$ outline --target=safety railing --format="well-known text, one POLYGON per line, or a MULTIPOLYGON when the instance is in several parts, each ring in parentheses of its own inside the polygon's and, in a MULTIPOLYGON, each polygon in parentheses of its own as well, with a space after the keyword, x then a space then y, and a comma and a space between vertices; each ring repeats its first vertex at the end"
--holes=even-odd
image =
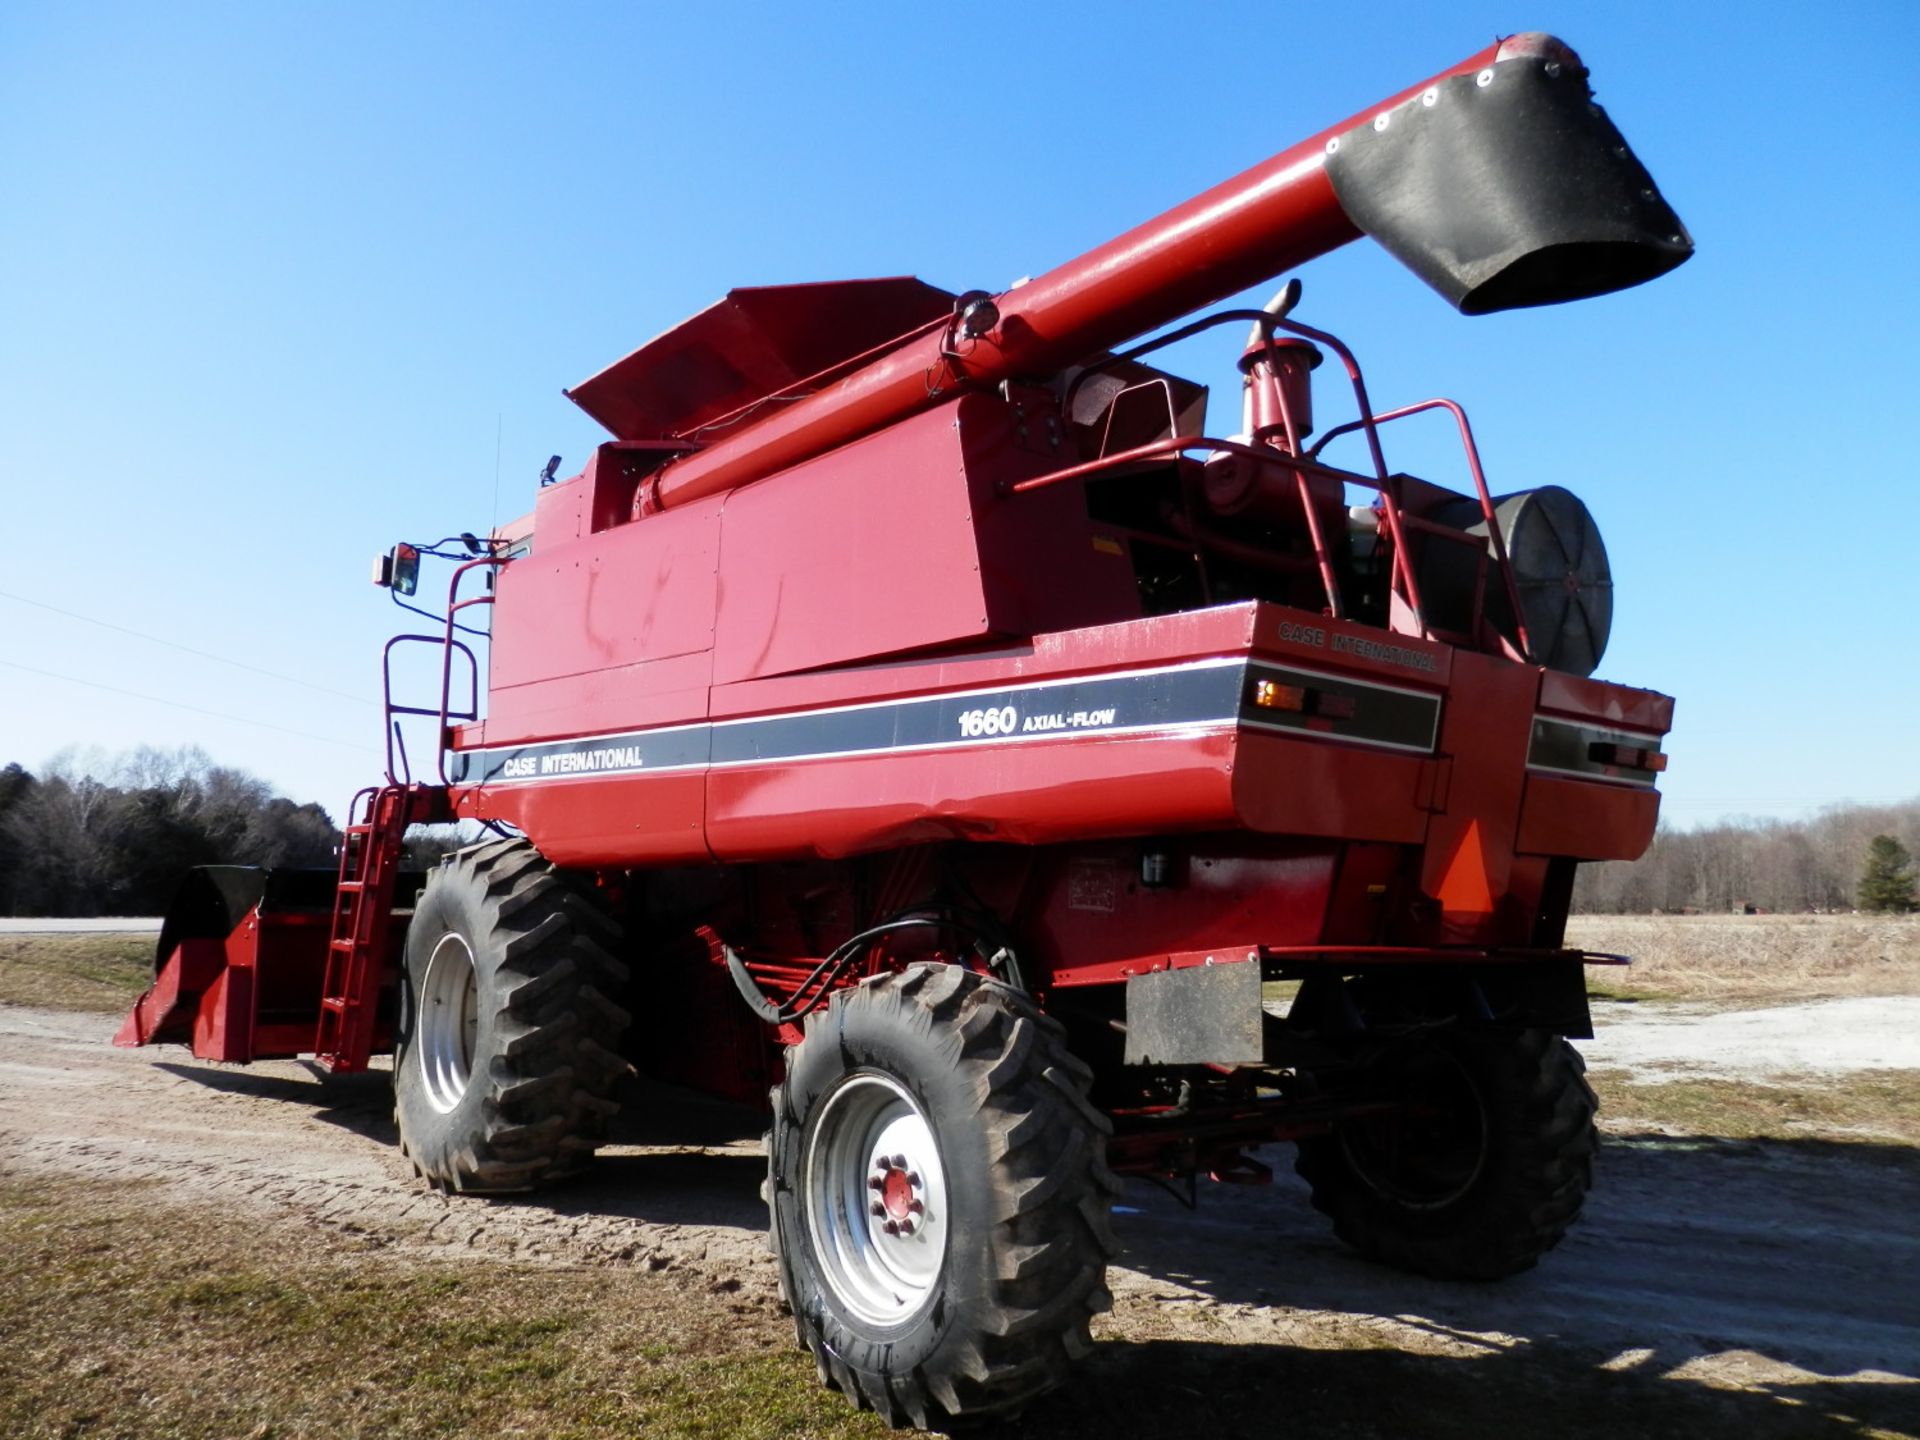
POLYGON ((383 698, 386 715, 386 768, 389 784, 405 786, 415 783, 401 722, 402 717, 434 717, 436 724, 437 773, 442 784, 448 783, 444 767, 445 739, 448 726, 454 721, 478 719, 478 663, 470 647, 449 635, 407 634, 393 636, 382 650, 383 698), (430 706, 400 703, 394 699, 393 656, 398 649, 423 645, 443 649, 439 703, 430 706), (455 710, 450 705, 452 658, 455 651, 462 655, 467 665, 468 699, 463 709, 455 710))
MULTIPOLYGON (((1329 430, 1308 450, 1283 386, 1275 385, 1287 448, 1211 437, 1175 435, 1003 486, 1003 493, 1014 495, 1200 451, 1225 453, 1293 473, 1328 616, 1343 619, 1345 610, 1328 539, 1313 500, 1310 484, 1315 478, 1372 490, 1379 495, 1378 509, 1392 546, 1390 585, 1406 608, 1414 631, 1423 638, 1461 638, 1480 644, 1484 625, 1486 571, 1490 561, 1503 578, 1516 628, 1517 647, 1501 643, 1517 659, 1531 659, 1517 584, 1507 559, 1506 544, 1464 409, 1451 400, 1433 399, 1379 414, 1373 410, 1358 361, 1344 343, 1327 332, 1261 310, 1235 309, 1217 312, 1131 347, 1077 374, 1063 397, 1063 410, 1071 415, 1074 396, 1088 378, 1225 323, 1259 326, 1271 370, 1279 367, 1274 335, 1279 331, 1321 345, 1338 357, 1349 378, 1359 418, 1329 430), (1455 417, 1487 533, 1485 539, 1409 512, 1385 458, 1379 432, 1382 424, 1443 407, 1455 417), (1429 620, 1408 535, 1413 531, 1478 551, 1469 634, 1462 636, 1437 628, 1429 620), (1364 435, 1373 474, 1334 468, 1318 458, 1332 440, 1357 432, 1364 435)), ((1188 516, 1194 544, 1221 543, 1203 535, 1188 516)))
POLYGON ((383 702, 386 716, 386 757, 388 781, 398 786, 414 783, 401 717, 431 717, 434 721, 435 772, 441 785, 453 784, 446 763, 452 724, 479 720, 479 666, 473 648, 456 636, 456 630, 486 634, 459 621, 460 612, 495 602, 491 584, 483 594, 462 598, 460 591, 465 576, 476 569, 490 572, 504 562, 504 557, 488 555, 459 564, 450 578, 443 630, 440 634, 407 633, 392 637, 382 651, 383 702), (394 698, 393 658, 397 650, 414 646, 436 647, 440 652, 438 701, 431 705, 401 703, 394 698), (465 703, 454 705, 455 657, 463 661, 465 703))

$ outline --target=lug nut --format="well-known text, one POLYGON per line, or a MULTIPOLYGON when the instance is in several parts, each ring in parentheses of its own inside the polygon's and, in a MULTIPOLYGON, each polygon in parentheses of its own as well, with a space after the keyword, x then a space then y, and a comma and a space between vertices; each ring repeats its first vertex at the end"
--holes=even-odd
POLYGON ((891 1167, 895 1169, 904 1170, 907 1168, 907 1158, 903 1155, 895 1155, 890 1162, 891 1167))
POLYGON ((911 1236, 914 1232, 914 1225, 911 1219, 902 1219, 898 1224, 898 1232, 904 1236, 911 1236))
POLYGON ((868 1184, 868 1188, 875 1191, 883 1190, 885 1185, 885 1175, 877 1174, 869 1178, 868 1184))
POLYGON ((883 1227, 885 1233, 889 1235, 898 1235, 901 1231, 898 1223, 892 1220, 888 1220, 883 1227))
POLYGON ((918 1189, 922 1187, 922 1181, 920 1176, 915 1172, 909 1172, 907 1176, 907 1181, 913 1188, 918 1189))
POLYGON ((876 1201, 870 1207, 870 1212, 875 1218, 884 1217, 887 1213, 886 1207, 883 1203, 876 1201))

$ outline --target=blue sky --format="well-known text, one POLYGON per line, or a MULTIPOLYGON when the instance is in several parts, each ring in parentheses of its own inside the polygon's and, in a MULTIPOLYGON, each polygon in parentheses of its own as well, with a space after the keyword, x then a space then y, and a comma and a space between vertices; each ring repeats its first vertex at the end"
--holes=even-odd
MULTIPOLYGON (((1601 674, 1679 696, 1667 814, 1679 823, 1920 796, 1911 510, 1920 179, 1910 57, 1920 39, 1920 6, 1561 4, 1528 5, 721 5, 181 5, 0 8, 0 491, 13 539, 0 553, 0 758, 37 766, 63 747, 193 744, 334 810, 378 772, 377 649, 402 618, 366 580, 368 560, 394 540, 478 528, 524 510, 549 453, 577 467, 600 435, 558 392, 736 285, 911 272, 955 290, 1036 274, 1518 28, 1551 29, 1582 51, 1608 108, 1696 235, 1697 258, 1651 286, 1584 304, 1464 320, 1367 241, 1308 266, 1302 317, 1349 340, 1381 405, 1448 393, 1468 406, 1497 492, 1557 482, 1586 498, 1608 539, 1618 585, 1614 640, 1601 674), (208 653, 198 656, 39 607, 49 605, 208 653)), ((1389 457, 1446 484, 1462 482, 1438 419, 1389 457)), ((1189 343, 1172 366, 1231 395, 1230 341, 1189 343)))

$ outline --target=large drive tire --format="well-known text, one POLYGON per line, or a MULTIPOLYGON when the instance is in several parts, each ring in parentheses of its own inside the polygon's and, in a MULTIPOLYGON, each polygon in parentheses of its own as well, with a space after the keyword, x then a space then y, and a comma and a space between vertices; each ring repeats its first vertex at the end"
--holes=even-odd
POLYGON ((1584 1061, 1564 1039, 1541 1030, 1502 1035, 1452 1031, 1416 1042, 1380 1062, 1371 1078, 1408 1108, 1394 1114, 1348 1120, 1330 1134, 1300 1141, 1296 1171, 1311 1184, 1313 1205, 1331 1217, 1339 1238, 1369 1256, 1418 1273, 1449 1279, 1492 1280, 1525 1270, 1556 1244, 1579 1215, 1592 1181, 1597 1100, 1584 1078, 1584 1061))
POLYGON ((1110 1124, 1085 1098, 1091 1072, 1066 1050, 1062 1028, 1009 986, 952 965, 918 965, 837 994, 827 1009, 808 1016, 804 1038, 787 1053, 787 1079, 774 1091, 768 1186, 772 1243, 800 1342, 813 1353, 822 1381, 895 1424, 919 1425, 1005 1416, 1059 1383, 1090 1346, 1089 1319, 1110 1305, 1104 1268, 1115 1252, 1109 1213, 1119 1187, 1105 1160, 1110 1124))
POLYGON ((406 948, 401 1029, 395 1060, 396 1119, 403 1153, 435 1188, 491 1193, 525 1191, 577 1171, 590 1160, 617 1105, 610 1095, 625 1066, 617 1051, 629 1016, 610 996, 623 985, 627 971, 610 952, 619 934, 614 922, 524 841, 500 841, 459 851, 431 874, 410 923, 406 948))

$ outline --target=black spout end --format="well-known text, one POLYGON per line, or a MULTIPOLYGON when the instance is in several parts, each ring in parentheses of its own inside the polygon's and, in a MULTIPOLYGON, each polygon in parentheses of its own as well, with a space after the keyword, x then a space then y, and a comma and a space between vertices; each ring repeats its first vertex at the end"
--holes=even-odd
POLYGON ((1332 143, 1327 172, 1349 217, 1466 315, 1582 299, 1643 283, 1682 264, 1694 251, 1691 237, 1602 108, 1593 102, 1582 67, 1563 46, 1503 59, 1475 75, 1456 76, 1332 143))

